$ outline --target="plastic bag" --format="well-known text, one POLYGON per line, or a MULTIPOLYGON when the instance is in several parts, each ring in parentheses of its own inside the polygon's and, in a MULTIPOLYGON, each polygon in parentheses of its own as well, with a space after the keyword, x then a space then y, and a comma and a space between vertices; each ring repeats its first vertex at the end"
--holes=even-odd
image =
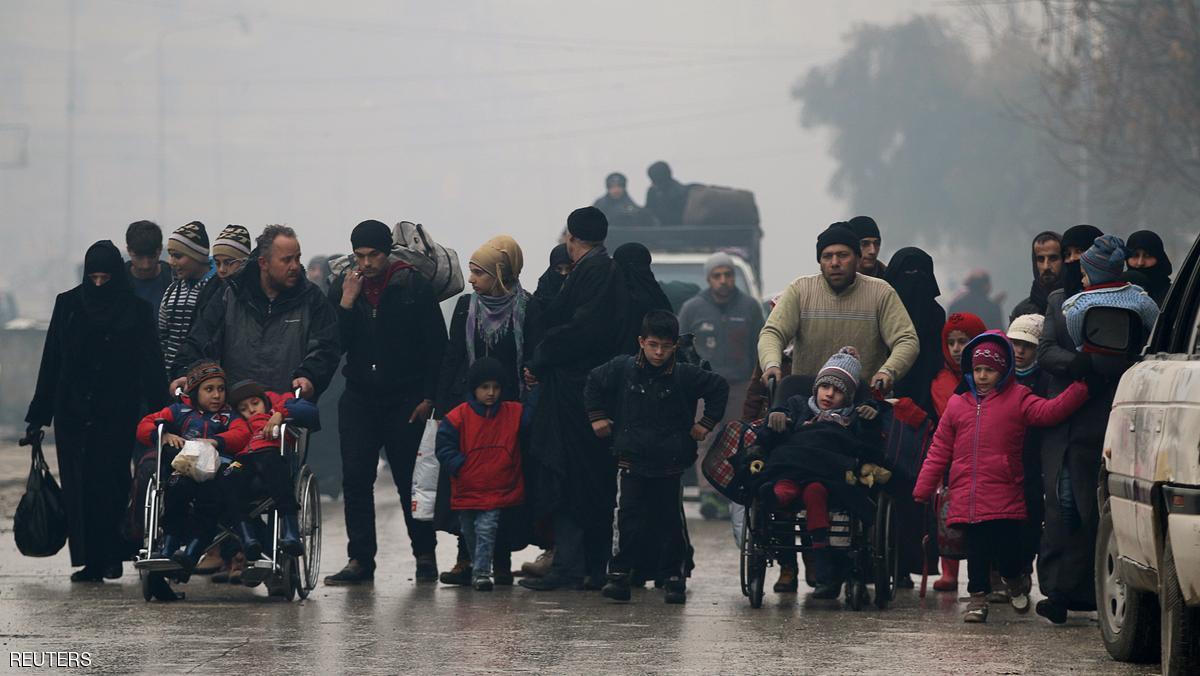
POLYGON ((25 492, 16 508, 13 527, 15 541, 21 554, 32 557, 47 557, 58 553, 66 542, 68 531, 68 521, 61 489, 50 471, 43 454, 40 434, 29 440, 32 450, 32 461, 25 492))
POLYGON ((204 440, 187 440, 180 451, 172 461, 171 466, 174 470, 199 482, 209 481, 215 477, 220 464, 219 457, 215 446, 204 440))
POLYGON ((426 422, 420 445, 418 449, 413 473, 411 510, 413 520, 430 521, 434 519, 440 468, 436 455, 436 437, 439 423, 431 417, 426 422))

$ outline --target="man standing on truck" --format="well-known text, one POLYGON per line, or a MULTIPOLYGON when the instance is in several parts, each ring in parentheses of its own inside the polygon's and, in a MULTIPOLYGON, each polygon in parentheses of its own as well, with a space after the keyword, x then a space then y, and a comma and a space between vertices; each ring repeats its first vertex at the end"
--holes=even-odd
MULTIPOLYGON (((682 305, 679 316, 681 334, 692 333, 695 337, 695 346, 701 357, 709 361, 713 370, 730 384, 730 410, 741 410, 749 381, 757 363, 757 340, 764 322, 761 306, 751 297, 741 292, 736 283, 737 272, 732 256, 719 251, 708 258, 704 266, 708 288, 682 305)), ((701 514, 707 519, 715 518, 728 509, 715 492, 702 478, 698 482, 701 492, 701 514)), ((699 458, 696 467, 698 477, 702 477, 699 458)), ((703 459, 705 447, 699 457, 703 459)))
POLYGON ((593 206, 603 212, 611 227, 625 227, 651 225, 651 218, 645 210, 634 202, 627 192, 627 177, 621 173, 612 173, 607 176, 605 181, 606 193, 595 201, 593 206))
POLYGON ((683 213, 686 206, 688 194, 688 188, 673 178, 670 166, 665 161, 657 161, 648 168, 648 175, 652 183, 647 192, 646 209, 652 213, 662 226, 677 226, 683 224, 683 213))

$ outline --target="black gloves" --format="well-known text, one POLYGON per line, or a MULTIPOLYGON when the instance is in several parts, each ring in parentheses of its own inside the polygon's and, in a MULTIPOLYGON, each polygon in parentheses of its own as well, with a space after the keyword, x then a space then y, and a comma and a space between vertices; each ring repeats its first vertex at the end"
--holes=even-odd
POLYGON ((1092 355, 1085 353, 1079 353, 1073 359, 1068 367, 1069 375, 1075 380, 1083 380, 1093 373, 1092 355))

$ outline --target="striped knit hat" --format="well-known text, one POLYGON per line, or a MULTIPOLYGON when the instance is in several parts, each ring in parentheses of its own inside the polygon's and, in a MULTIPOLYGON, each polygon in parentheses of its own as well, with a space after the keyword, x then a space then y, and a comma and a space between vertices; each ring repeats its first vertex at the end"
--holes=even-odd
POLYGON ((1080 261, 1091 285, 1101 284, 1116 281, 1124 270, 1127 254, 1124 241, 1114 235, 1103 235, 1095 239, 1091 247, 1083 253, 1080 261))
POLYGON ((189 370, 187 374, 186 387, 186 391, 193 396, 197 389, 205 382, 212 379, 218 379, 225 380, 225 373, 219 363, 212 361, 201 361, 194 364, 189 370))
POLYGON ((248 230, 243 225, 230 224, 223 229, 212 245, 212 256, 224 255, 235 260, 244 260, 249 258, 251 250, 251 239, 248 230))
POLYGON ((813 386, 814 395, 821 384, 829 384, 844 393, 848 400, 853 400, 861 373, 861 365, 856 347, 846 346, 830 357, 818 374, 813 386))
POLYGON ((193 221, 175 230, 169 237, 167 244, 168 252, 177 253, 201 262, 207 262, 209 255, 209 240, 204 224, 198 221, 193 221))

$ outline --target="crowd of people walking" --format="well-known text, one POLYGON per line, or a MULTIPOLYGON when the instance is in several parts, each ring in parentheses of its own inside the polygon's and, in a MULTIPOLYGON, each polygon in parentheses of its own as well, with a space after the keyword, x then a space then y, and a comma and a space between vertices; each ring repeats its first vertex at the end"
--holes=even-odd
MULTIPOLYGON (((906 401, 937 428, 919 479, 896 494, 907 507, 899 587, 932 563, 937 591, 958 592, 960 557, 968 560, 966 621, 986 622, 989 600, 1028 611, 1034 569, 1042 596, 1037 613, 1061 624, 1069 611, 1095 610, 1092 555, 1098 523, 1096 488, 1106 418, 1117 386, 1083 347, 1083 316, 1088 307, 1111 306, 1134 311, 1149 333, 1170 285, 1171 264, 1158 234, 1140 230, 1124 240, 1086 224, 1038 234, 1031 243, 1032 285, 1004 325, 986 279, 976 274, 946 315, 930 254, 916 247, 899 248, 885 263, 881 225, 866 215, 832 224, 814 242, 820 273, 798 277, 764 308, 737 286, 738 267, 727 252, 714 252, 703 267, 707 287, 673 314, 644 245, 627 244, 610 253, 605 244, 612 214, 634 225, 670 227, 682 188, 665 165, 650 169, 655 182, 646 203, 662 226, 642 222, 619 174, 610 175, 598 206, 573 210, 533 292, 521 285, 526 259, 515 239, 498 233, 468 257, 466 292, 455 301, 448 328, 435 290, 422 271, 395 255, 393 229, 374 219, 352 227, 347 265, 306 272, 297 231, 270 224, 255 238, 241 225, 229 225, 210 243, 205 224, 190 221, 165 237, 155 223, 137 221, 126 230, 126 259, 110 240, 98 241, 86 251, 81 284, 57 296, 28 416, 29 435, 53 424, 68 517, 73 582, 119 578, 135 547, 125 529, 137 492, 130 470, 151 442, 149 421, 168 421, 171 446, 207 439, 221 453, 223 474, 208 489, 172 478, 163 556, 228 579, 262 551, 238 506, 246 504, 249 474, 258 473, 284 508, 283 541, 292 548, 295 509, 276 464, 256 456, 286 413, 312 431, 339 437, 347 538, 345 567, 324 579, 327 585, 369 584, 380 563, 374 489, 382 450, 398 492, 418 580, 490 590, 516 581, 531 590, 592 589, 613 600, 630 600, 632 588, 655 582, 667 603, 685 603, 690 571, 705 561, 691 546, 682 509, 682 482, 725 420, 757 421, 763 441, 755 456, 780 508, 808 508, 814 528, 846 491, 804 451, 878 447, 874 400, 906 401), (437 420, 436 455, 442 469, 433 520, 413 516, 413 468, 429 419, 437 420), (964 551, 940 559, 936 547, 923 547, 925 502, 948 499, 948 524, 965 539, 964 551), (314 403, 329 386, 340 363, 347 384, 337 403, 337 429, 321 430, 314 403), (812 390, 773 403, 769 386, 789 375, 809 377, 812 390), (438 571, 437 531, 459 537, 455 567, 438 571), (239 534, 237 542, 200 556, 221 519, 239 534), (513 572, 511 554, 532 545, 544 550, 538 561, 513 572)), ((839 570, 823 554, 807 560, 805 576, 819 599, 838 596, 839 570)), ((801 562, 784 562, 774 591, 798 592, 801 562)), ((701 477, 704 509, 727 508, 701 477)), ((846 469, 887 479, 887 470, 857 461, 846 469)))

